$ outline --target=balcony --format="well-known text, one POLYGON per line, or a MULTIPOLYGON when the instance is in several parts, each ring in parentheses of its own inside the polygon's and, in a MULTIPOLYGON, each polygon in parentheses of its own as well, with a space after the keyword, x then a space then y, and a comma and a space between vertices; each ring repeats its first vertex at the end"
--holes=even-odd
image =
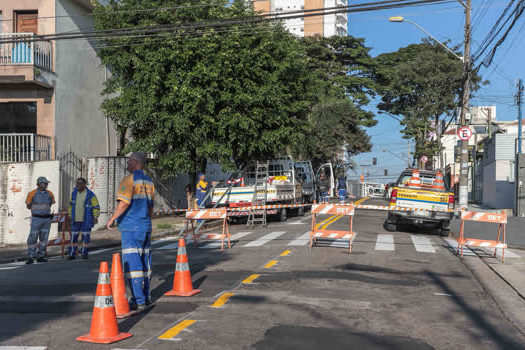
POLYGON ((52 160, 51 147, 51 137, 44 136, 30 133, 11 133, 9 134, 0 134, 0 163, 5 162, 25 162, 47 160, 52 160))
POLYGON ((4 42, 0 44, 0 66, 34 66, 34 67, 49 71, 53 71, 53 47, 51 41, 24 41, 24 39, 31 39, 39 37, 31 33, 4 33, 0 35, 0 41, 4 42), (12 42, 6 42, 4 41, 12 40, 12 42))

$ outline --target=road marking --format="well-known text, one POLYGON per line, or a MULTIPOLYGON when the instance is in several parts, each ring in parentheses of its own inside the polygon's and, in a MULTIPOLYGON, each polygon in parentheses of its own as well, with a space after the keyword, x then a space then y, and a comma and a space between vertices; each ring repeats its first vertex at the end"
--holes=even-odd
MULTIPOLYGON (((509 249, 505 249, 505 258, 520 258, 520 256, 509 249)), ((485 253, 490 255, 493 256, 494 252, 494 248, 485 248, 483 249, 482 249, 485 253)), ((502 256, 502 249, 497 249, 497 257, 501 258, 502 256)))
MULTIPOLYGON (((347 236, 346 234, 343 238, 334 240, 330 245, 331 247, 335 247, 348 248, 349 244, 349 233, 347 236)), ((356 233, 354 233, 354 234, 351 238, 350 243, 354 243, 353 242, 356 236, 356 233)))
POLYGON ((249 284, 253 282, 253 281, 259 277, 260 277, 260 274, 253 274, 242 281, 243 284, 249 284))
POLYGON ((279 262, 276 260, 271 260, 271 261, 267 263, 264 267, 265 268, 270 268, 279 262))
POLYGON ((0 350, 46 350, 47 348, 48 347, 42 346, 0 346, 0 350))
POLYGON ((22 267, 22 265, 18 266, 12 266, 4 267, 0 267, 0 270, 9 270, 16 269, 22 267))
POLYGON ((223 306, 229 299, 231 297, 236 294, 234 293, 225 293, 219 297, 211 306, 212 307, 218 308, 223 306))
POLYGON ((354 202, 354 205, 358 205, 363 203, 365 201, 371 198, 372 197, 366 196, 368 197, 364 197, 354 202))
MULTIPOLYGON (((453 252, 456 253, 456 252, 458 245, 456 240, 448 238, 443 239, 445 240, 450 247, 453 252)), ((465 246, 463 248, 463 255, 466 256, 476 256, 476 254, 469 248, 465 246)))
POLYGON ((156 249, 158 250, 172 250, 178 248, 178 241, 175 242, 158 248, 156 249))
POLYGON ((341 218, 343 217, 341 216, 337 215, 339 216, 337 216, 330 221, 323 225, 321 229, 324 230, 330 225, 341 218))
POLYGON ((439 296, 452 296, 451 294, 443 293, 439 293, 435 292, 434 295, 439 296))
POLYGON ((291 246, 299 246, 306 245, 310 240, 310 231, 308 231, 286 245, 291 246))
POLYGON ((279 255, 282 256, 286 256, 290 254, 292 252, 289 250, 285 250, 284 252, 279 255))
POLYGON ((275 231, 277 232, 272 232, 262 237, 243 246, 244 247, 256 247, 261 246, 278 237, 286 233, 286 231, 275 231))
POLYGON ((413 243, 415 247, 416 251, 426 253, 434 253, 437 251, 436 250, 433 244, 428 238, 421 236, 412 234, 411 237, 413 243))
POLYGON ((327 222, 333 219, 336 215, 333 215, 331 216, 317 224, 315 227, 317 229, 322 225, 327 222))
POLYGON ((109 251, 114 250, 119 248, 116 247, 114 248, 110 248, 98 250, 92 251, 89 252, 90 255, 95 255, 103 253, 109 251))
POLYGON ((181 331, 190 326, 196 322, 196 320, 183 320, 183 321, 179 323, 158 337, 158 339, 165 339, 170 340, 181 332, 181 331))
POLYGON ((163 243, 167 241, 174 239, 172 238, 163 238, 156 240, 151 243, 151 246, 154 246, 158 244, 163 243))
POLYGON ((391 234, 378 234, 377 237, 375 248, 375 250, 391 251, 395 251, 393 235, 391 234))
MULTIPOLYGON (((221 241, 214 241, 202 246, 198 248, 200 249, 212 249, 221 247, 221 241)), ((249 232, 239 232, 231 236, 230 241, 234 241, 239 239, 252 233, 251 231, 249 232)))

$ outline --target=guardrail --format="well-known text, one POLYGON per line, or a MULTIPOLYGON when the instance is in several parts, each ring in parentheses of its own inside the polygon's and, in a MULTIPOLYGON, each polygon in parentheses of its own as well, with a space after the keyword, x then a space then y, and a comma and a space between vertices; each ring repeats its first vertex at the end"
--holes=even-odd
POLYGON ((0 162, 24 162, 46 160, 51 160, 51 137, 31 133, 23 134, 13 133, 11 134, 0 134, 0 162))
POLYGON ((32 65, 49 71, 53 71, 53 47, 51 41, 24 41, 24 39, 32 39, 36 37, 33 33, 4 33, 0 35, 0 40, 5 41, 12 39, 12 42, 5 42, 0 44, 0 65, 32 65))

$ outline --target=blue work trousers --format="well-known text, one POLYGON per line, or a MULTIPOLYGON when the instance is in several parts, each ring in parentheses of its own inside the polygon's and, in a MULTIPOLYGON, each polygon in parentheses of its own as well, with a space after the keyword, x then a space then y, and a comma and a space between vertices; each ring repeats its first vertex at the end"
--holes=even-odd
POLYGON ((339 198, 340 202, 344 203, 346 199, 347 194, 346 189, 339 189, 338 194, 339 194, 339 198))
POLYGON ((31 221, 31 225, 30 232, 29 236, 27 240, 28 250, 28 258, 40 258, 45 257, 45 255, 52 218, 41 218, 32 216, 31 221))
POLYGON ((74 222, 71 227, 71 241, 69 246, 68 251, 69 256, 75 256, 77 252, 79 236, 80 236, 80 242, 82 243, 81 254, 87 257, 88 253, 88 248, 90 240, 91 228, 86 226, 85 222, 74 222))
POLYGON ((144 304, 150 300, 150 289, 151 271, 152 257, 150 249, 151 245, 151 232, 131 231, 121 231, 122 251, 122 258, 124 266, 124 273, 129 284, 132 296, 130 302, 139 305, 144 304))

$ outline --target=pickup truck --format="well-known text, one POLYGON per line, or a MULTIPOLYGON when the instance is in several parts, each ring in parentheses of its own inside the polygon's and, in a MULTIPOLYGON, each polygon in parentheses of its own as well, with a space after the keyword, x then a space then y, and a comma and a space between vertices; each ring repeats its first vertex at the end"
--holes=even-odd
POLYGON ((448 190, 448 186, 445 182, 445 191, 439 191, 432 188, 432 185, 436 176, 436 172, 432 171, 420 170, 420 176, 421 188, 409 188, 408 185, 414 169, 407 169, 401 174, 391 192, 390 199, 390 207, 398 207, 418 209, 413 211, 395 210, 390 210, 384 227, 391 232, 397 231, 397 224, 408 223, 419 225, 424 224, 433 226, 438 229, 441 236, 448 236, 450 223, 453 216, 453 211, 455 204, 454 194, 448 190))

